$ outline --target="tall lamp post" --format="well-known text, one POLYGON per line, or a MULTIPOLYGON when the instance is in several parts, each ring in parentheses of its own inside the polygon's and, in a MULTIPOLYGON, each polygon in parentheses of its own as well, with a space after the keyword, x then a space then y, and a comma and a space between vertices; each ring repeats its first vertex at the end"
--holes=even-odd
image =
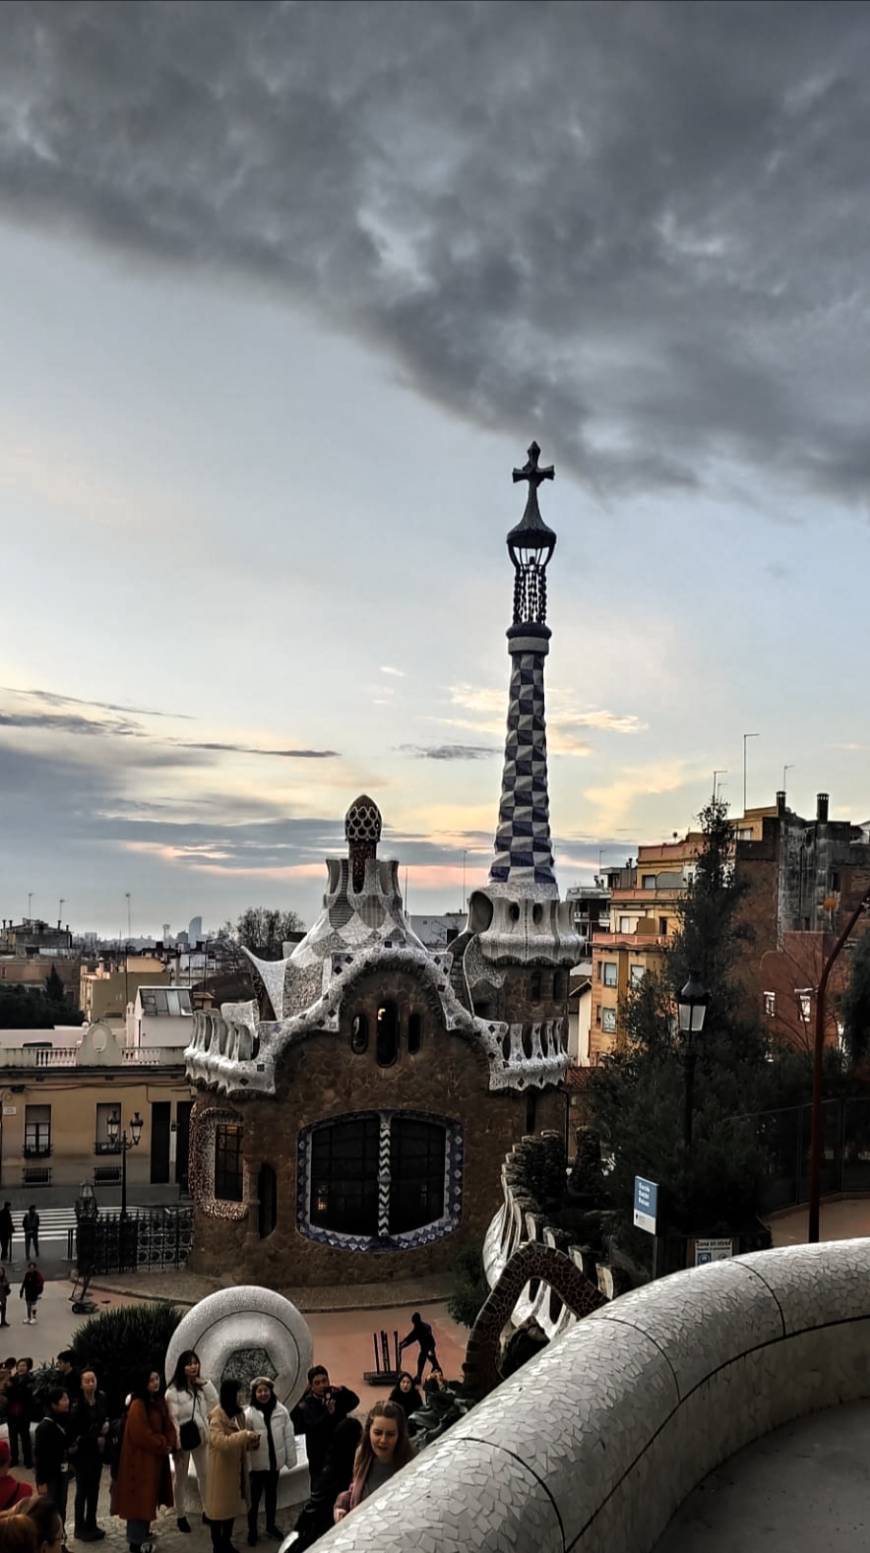
POLYGON ((694 1100, 694 1080, 697 1052, 693 1037, 703 1032, 709 999, 709 995, 696 973, 692 971, 678 998, 679 1029, 685 1038, 684 1057, 685 1081, 684 1146, 687 1158, 691 1155, 694 1100))
POLYGON ((128 1134, 127 1128, 121 1129, 120 1109, 109 1118, 107 1125, 107 1131, 109 1142, 114 1145, 119 1145, 122 1157, 122 1177, 121 1222, 125 1221, 127 1216, 127 1154, 131 1148, 139 1145, 144 1125, 144 1121, 136 1110, 130 1121, 128 1134))
POLYGON ((678 1011, 679 1027, 684 1039, 685 1099, 684 1124, 684 1153, 686 1173, 687 1211, 687 1236, 694 1230, 693 1213, 692 1146, 695 1072, 697 1057, 697 1049, 694 1038, 702 1034, 709 1000, 709 995, 696 972, 691 972, 689 979, 681 990, 678 999, 678 1011))
POLYGON ((870 891, 868 889, 851 914, 823 966, 816 994, 811 1133, 811 1154, 810 1161, 808 1243, 819 1242, 820 1225, 821 1164, 823 1144, 822 1098, 827 986, 831 971, 862 913, 870 908, 870 891))

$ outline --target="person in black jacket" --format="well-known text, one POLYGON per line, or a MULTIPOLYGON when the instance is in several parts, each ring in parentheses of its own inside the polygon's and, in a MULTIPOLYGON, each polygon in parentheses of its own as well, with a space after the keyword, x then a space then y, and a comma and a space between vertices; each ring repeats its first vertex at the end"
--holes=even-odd
POLYGON ((431 1326, 423 1320, 420 1312, 413 1312, 412 1317, 412 1329, 399 1345, 400 1352, 410 1345, 419 1344, 419 1349, 415 1383, 418 1387, 422 1379, 424 1368, 427 1361, 433 1371, 439 1369, 433 1330, 431 1326))
POLYGON ((77 1540, 93 1542, 104 1539, 105 1533, 97 1524, 97 1511, 104 1454, 108 1432, 108 1408, 105 1395, 99 1390, 95 1371, 87 1366, 80 1375, 80 1393, 70 1413, 70 1430, 76 1482, 75 1503, 75 1536, 77 1540))
POLYGON ((66 1519, 68 1484, 69 1411, 70 1405, 68 1392, 56 1386, 48 1394, 46 1415, 36 1429, 34 1443, 34 1468, 38 1494, 49 1498, 56 1506, 62 1520, 66 1519))
POLYGON ((330 1445, 337 1426, 359 1405, 359 1397, 348 1387, 331 1385, 329 1374, 324 1366, 318 1365, 308 1371, 308 1387, 300 1401, 292 1411, 291 1418, 295 1433, 305 1435, 311 1483, 323 1470, 330 1445))
POLYGON ((347 1417, 336 1426, 323 1469, 316 1481, 312 1478, 310 1496, 303 1506, 296 1524, 297 1541, 293 1546, 293 1553, 303 1553, 330 1530, 334 1523, 334 1508, 337 1497, 351 1486, 355 1456, 363 1431, 362 1425, 357 1418, 347 1417))
POLYGON ((12 1466, 19 1465, 19 1452, 27 1469, 32 1468, 32 1458, 30 1426, 33 1415, 32 1358, 26 1357, 18 1359, 15 1371, 6 1389, 7 1417, 12 1466))
POLYGON ((14 1223, 11 1211, 11 1205, 10 1201, 5 1201, 3 1207, 0 1211, 0 1261, 7 1262, 11 1257, 11 1251, 14 1232, 14 1223))

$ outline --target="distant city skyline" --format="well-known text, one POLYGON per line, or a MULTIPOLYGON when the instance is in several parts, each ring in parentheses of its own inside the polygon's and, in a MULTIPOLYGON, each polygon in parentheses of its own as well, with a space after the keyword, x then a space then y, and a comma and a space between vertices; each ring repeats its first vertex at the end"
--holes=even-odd
POLYGON ((690 825, 718 781, 734 812, 743 807, 743 735, 750 732, 749 802, 771 802, 786 773, 790 802, 805 814, 829 790, 832 817, 868 819, 866 669, 870 654, 866 316, 868 211, 862 158, 870 114, 860 64, 870 37, 870 13, 858 7, 608 6, 329 4, 168 7, 7 5, 0 73, 0 327, 4 343, 0 456, 4 588, 0 627, 1 914, 55 917, 59 897, 74 928, 124 935, 131 892, 134 931, 160 933, 165 919, 219 923, 254 904, 294 908, 311 922, 349 803, 367 790, 384 812, 383 852, 407 866, 411 911, 454 909, 486 877, 496 823, 507 699, 512 578, 503 540, 524 505, 510 475, 534 435, 557 472, 541 503, 559 538, 550 573, 551 654, 546 664, 551 818, 560 889, 690 825))

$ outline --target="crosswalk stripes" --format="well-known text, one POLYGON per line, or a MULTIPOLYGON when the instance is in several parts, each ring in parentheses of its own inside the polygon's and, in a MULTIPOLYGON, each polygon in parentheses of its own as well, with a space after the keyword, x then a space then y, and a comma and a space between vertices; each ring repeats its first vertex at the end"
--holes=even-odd
MULTIPOLYGON (((54 1208, 46 1207, 39 1211, 40 1222, 39 1229, 39 1245, 61 1241, 66 1244, 68 1231, 76 1226, 76 1217, 74 1207, 54 1208)), ((12 1244, 13 1256, 23 1254, 24 1238, 20 1228, 20 1219, 18 1219, 12 1244)), ((118 1217, 120 1213, 120 1206, 107 1206, 100 1209, 101 1217, 118 1217)), ((140 1210, 136 1204, 128 1204, 128 1213, 132 1214, 140 1210)))

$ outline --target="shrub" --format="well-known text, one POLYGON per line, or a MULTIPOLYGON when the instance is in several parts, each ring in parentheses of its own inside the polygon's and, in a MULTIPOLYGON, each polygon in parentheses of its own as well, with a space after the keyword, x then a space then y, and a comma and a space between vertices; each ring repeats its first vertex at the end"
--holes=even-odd
POLYGON ((170 1339, 181 1319, 183 1312, 169 1303, 155 1301, 109 1310, 85 1320, 73 1333, 72 1346, 81 1365, 93 1364, 101 1388, 106 1393, 112 1417, 120 1413, 134 1377, 145 1367, 164 1373, 164 1359, 170 1339))
POLYGON ((448 1302, 449 1315, 456 1321, 470 1328, 473 1324, 490 1291, 484 1274, 481 1250, 477 1247, 469 1247, 458 1254, 454 1262, 452 1287, 448 1302))

